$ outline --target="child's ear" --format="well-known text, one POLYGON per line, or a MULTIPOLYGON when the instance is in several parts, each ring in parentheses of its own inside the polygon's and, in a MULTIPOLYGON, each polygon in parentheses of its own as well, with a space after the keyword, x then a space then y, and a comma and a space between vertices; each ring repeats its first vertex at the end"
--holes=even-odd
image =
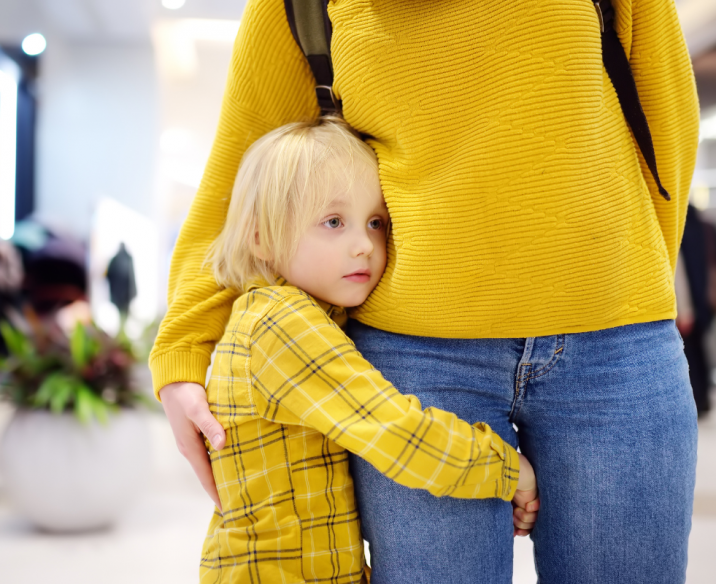
POLYGON ((270 254, 267 254, 262 248, 260 243, 260 239, 258 230, 255 230, 253 254, 259 259, 265 262, 271 262, 270 254))

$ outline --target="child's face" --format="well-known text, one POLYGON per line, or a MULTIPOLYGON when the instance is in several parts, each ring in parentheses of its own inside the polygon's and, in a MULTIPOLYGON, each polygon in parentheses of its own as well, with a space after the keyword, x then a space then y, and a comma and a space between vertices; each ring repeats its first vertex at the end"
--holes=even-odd
POLYGON ((284 265, 278 266, 279 273, 291 284, 300 288, 316 298, 337 306, 352 307, 363 303, 382 276, 386 263, 386 235, 389 216, 382 194, 377 174, 373 169, 368 169, 356 178, 350 188, 338 194, 314 224, 301 236, 295 256, 284 265))

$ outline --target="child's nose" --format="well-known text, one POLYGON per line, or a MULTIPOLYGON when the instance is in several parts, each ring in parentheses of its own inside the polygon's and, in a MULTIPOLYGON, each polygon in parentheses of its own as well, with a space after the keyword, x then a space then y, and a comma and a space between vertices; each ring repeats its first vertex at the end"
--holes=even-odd
POLYGON ((355 242, 353 248, 353 256, 358 257, 362 255, 370 256, 372 253, 374 248, 373 241, 367 233, 360 233, 355 242))

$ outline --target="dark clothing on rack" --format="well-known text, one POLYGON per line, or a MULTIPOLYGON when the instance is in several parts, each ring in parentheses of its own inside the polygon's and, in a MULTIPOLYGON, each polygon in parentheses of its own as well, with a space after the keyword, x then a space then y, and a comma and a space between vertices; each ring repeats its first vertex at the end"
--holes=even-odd
POLYGON ((110 261, 107 270, 107 279, 109 283, 110 291, 110 301, 117 306, 120 314, 125 315, 129 312, 129 308, 131 301, 137 296, 135 277, 133 263, 133 259, 126 249, 125 245, 122 243, 118 252, 110 261))

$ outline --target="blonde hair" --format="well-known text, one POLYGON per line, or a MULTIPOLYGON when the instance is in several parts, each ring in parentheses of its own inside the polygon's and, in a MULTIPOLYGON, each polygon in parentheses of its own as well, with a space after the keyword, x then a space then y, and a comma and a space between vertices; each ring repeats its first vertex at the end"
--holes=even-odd
POLYGON ((295 253, 299 239, 310 225, 329 204, 340 186, 349 187, 359 171, 365 171, 366 164, 377 172, 377 160, 374 153, 342 119, 336 116, 327 116, 312 122, 291 123, 270 132, 255 142, 244 154, 237 176, 223 229, 209 250, 207 260, 211 265, 217 282, 223 286, 241 288, 259 276, 273 284, 275 275, 275 266, 290 260, 295 253))

